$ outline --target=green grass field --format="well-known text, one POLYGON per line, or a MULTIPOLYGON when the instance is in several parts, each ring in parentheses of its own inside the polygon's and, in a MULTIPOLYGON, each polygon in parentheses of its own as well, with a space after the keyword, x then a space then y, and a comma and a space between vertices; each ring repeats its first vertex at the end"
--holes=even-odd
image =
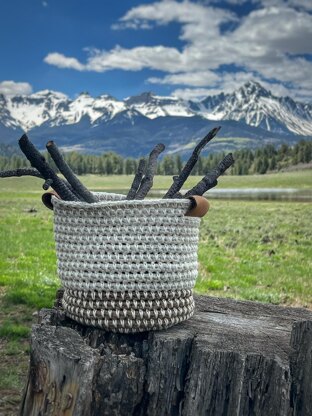
MULTIPOLYGON (((211 200, 211 208, 201 225, 199 252, 199 275, 195 289, 199 293, 312 308, 312 250, 311 203, 284 202, 234 201, 211 200)), ((6 403, 14 403, 19 394, 25 375, 29 347, 27 341, 34 311, 51 306, 57 289, 60 285, 57 275, 52 225, 52 212, 43 207, 40 200, 42 181, 34 178, 11 178, 1 180, 0 185, 1 254, 0 259, 0 390, 8 396, 6 403)), ((271 175, 221 178, 219 187, 236 188, 251 187, 291 187, 303 189, 312 189, 312 171, 303 171, 271 175)), ((123 190, 129 188, 132 177, 98 177, 90 175, 82 178, 88 187, 95 190, 123 190)), ((171 182, 171 177, 157 177, 154 189, 167 189, 171 182)), ((191 178, 188 187, 196 183, 199 178, 191 178)))
MULTIPOLYGON (((312 190, 312 174, 311 170, 301 170, 303 171, 288 172, 276 174, 238 176, 224 176, 219 180, 218 189, 239 188, 296 188, 302 190, 312 190)), ((0 188, 0 195, 1 199, 12 199, 24 197, 28 198, 32 195, 36 194, 40 195, 42 192, 41 184, 42 180, 30 177, 24 177, 22 178, 13 178, 1 179, 0 188)), ((133 176, 117 175, 110 176, 86 175, 80 178, 84 184, 90 189, 97 191, 125 191, 129 189, 133 176)), ((168 189, 172 182, 172 178, 167 176, 157 176, 154 181, 153 190, 161 190, 168 189)), ((195 185, 201 178, 200 176, 191 176, 185 184, 186 189, 195 185)), ((207 197, 210 197, 208 192, 207 197)))

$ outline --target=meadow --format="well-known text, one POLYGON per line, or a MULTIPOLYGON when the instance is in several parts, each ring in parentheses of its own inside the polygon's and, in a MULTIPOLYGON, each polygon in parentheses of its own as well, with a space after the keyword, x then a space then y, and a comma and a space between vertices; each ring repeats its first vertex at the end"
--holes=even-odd
MULTIPOLYGON (((199 274, 195 289, 197 293, 312 308, 312 250, 311 203, 287 202, 211 200, 211 208, 201 224, 199 252, 199 274)), ((53 236, 52 213, 41 204, 42 181, 34 178, 11 178, 0 181, 0 218, 1 222, 0 288, 0 395, 0 413, 4 407, 8 416, 18 402, 28 363, 30 325, 35 319, 37 309, 51 306, 60 283, 56 273, 56 261, 53 236)), ((267 175, 234 177, 226 176, 221 178, 219 188, 266 187, 312 189, 312 171, 301 171, 267 175)), ((128 189, 133 177, 121 176, 108 177, 87 175, 81 179, 89 188, 95 190, 120 191, 128 189)), ((154 188, 159 190, 168 188, 172 179, 168 177, 157 177, 154 188)), ((191 186, 200 179, 192 176, 186 186, 191 186)))

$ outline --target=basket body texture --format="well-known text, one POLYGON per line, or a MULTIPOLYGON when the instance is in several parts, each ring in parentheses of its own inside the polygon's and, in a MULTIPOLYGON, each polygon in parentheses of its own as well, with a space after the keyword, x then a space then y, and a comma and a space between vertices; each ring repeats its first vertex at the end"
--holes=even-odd
POLYGON ((192 291, 197 275, 197 258, 198 238, 200 219, 185 216, 190 204, 190 200, 158 200, 126 201, 123 195, 104 193, 98 193, 99 202, 92 204, 61 201, 53 197, 54 213, 54 228, 58 266, 58 273, 65 290, 62 302, 67 316, 80 323, 116 332, 131 333, 163 329, 190 318, 195 310, 192 291))

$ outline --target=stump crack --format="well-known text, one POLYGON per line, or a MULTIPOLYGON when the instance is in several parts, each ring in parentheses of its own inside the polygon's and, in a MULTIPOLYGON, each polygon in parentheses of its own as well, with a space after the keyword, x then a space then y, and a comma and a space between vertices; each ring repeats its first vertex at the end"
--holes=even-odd
POLYGON ((190 376, 191 358, 193 349, 197 336, 195 333, 194 336, 192 340, 191 341, 187 356, 186 358, 185 369, 182 386, 183 386, 182 390, 179 393, 177 407, 176 405, 177 411, 178 409, 177 415, 182 415, 184 414, 183 409, 184 401, 187 394, 188 387, 188 383, 190 376))

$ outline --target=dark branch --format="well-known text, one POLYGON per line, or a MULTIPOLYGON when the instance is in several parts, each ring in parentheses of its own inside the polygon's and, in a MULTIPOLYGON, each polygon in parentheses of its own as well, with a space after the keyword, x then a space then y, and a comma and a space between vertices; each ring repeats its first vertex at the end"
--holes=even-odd
POLYGON ((212 170, 205 175, 199 183, 185 194, 184 197, 187 197, 193 195, 202 195, 208 190, 216 186, 218 182, 217 178, 225 172, 234 162, 232 154, 230 152, 217 166, 217 167, 212 170))
POLYGON ((8 170, 4 171, 0 171, 0 177, 4 178, 11 177, 31 176, 37 177, 43 179, 44 179, 42 175, 35 169, 31 168, 18 168, 20 169, 8 170))
POLYGON ((42 186, 42 187, 44 190, 48 190, 51 185, 52 185, 53 181, 52 179, 47 179, 42 186))
POLYGON ((47 149, 52 158, 59 170, 64 176, 72 187, 76 194, 83 200, 89 203, 97 202, 97 198, 86 188, 76 176, 71 169, 60 152, 56 145, 53 141, 49 141, 46 146, 47 149))
POLYGON ((138 168, 133 181, 130 189, 127 195, 126 199, 129 200, 133 200, 135 197, 136 193, 138 190, 142 180, 146 166, 146 161, 145 159, 141 159, 139 162, 138 168))
MULTIPOLYGON (((44 177, 36 170, 38 169, 28 168, 20 168, 12 170, 0 171, 0 178, 16 177, 29 176, 38 177, 36 178, 44 179, 44 177)), ((47 179, 42 186, 46 191, 51 185, 52 185, 53 181, 52 179, 47 179)), ((60 178, 59 178, 61 181, 65 183, 65 185, 69 187, 73 193, 74 193, 73 189, 71 187, 64 179, 60 178)))
POLYGON ((135 196, 135 199, 144 199, 147 194, 152 187, 153 185, 153 179, 156 172, 157 166, 157 159, 161 152, 165 149, 165 145, 161 143, 157 144, 150 154, 144 178, 142 180, 140 187, 135 196))
MULTIPOLYGON (((60 181, 64 183, 71 191, 77 198, 77 200, 80 200, 80 198, 79 196, 71 186, 66 180, 60 177, 58 177, 60 181)), ((52 183, 53 185, 53 180, 51 179, 47 179, 42 186, 42 187, 44 190, 48 190, 49 187, 52 187, 53 189, 52 183)))
POLYGON ((172 196, 171 199, 179 199, 183 198, 183 195, 179 192, 178 192, 172 196))
POLYGON ((221 127, 216 127, 209 132, 197 145, 194 150, 191 156, 182 170, 180 174, 177 179, 175 179, 173 183, 163 198, 171 198, 180 190, 190 174, 198 159, 200 153, 207 143, 213 139, 216 135, 221 127))
POLYGON ((66 200, 78 201, 79 200, 70 189, 65 182, 60 179, 53 170, 47 163, 45 159, 41 154, 35 147, 28 138, 25 133, 19 140, 19 145, 22 151, 30 162, 33 167, 37 169, 44 179, 53 179, 53 188, 57 193, 61 199, 66 200))

